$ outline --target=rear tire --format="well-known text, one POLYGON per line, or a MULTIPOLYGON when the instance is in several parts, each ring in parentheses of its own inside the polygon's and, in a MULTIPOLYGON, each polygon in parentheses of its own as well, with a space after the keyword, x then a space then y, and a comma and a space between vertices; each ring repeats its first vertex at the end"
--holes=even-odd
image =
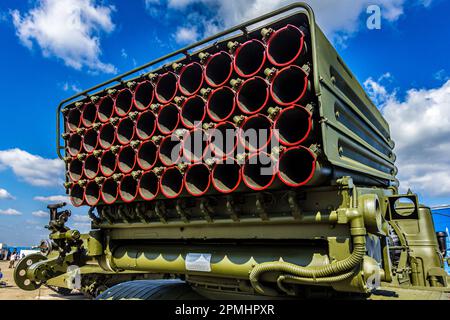
POLYGON ((96 300, 200 300, 205 299, 198 294, 187 284, 183 281, 179 280, 136 280, 118 284, 106 290, 97 297, 96 300))

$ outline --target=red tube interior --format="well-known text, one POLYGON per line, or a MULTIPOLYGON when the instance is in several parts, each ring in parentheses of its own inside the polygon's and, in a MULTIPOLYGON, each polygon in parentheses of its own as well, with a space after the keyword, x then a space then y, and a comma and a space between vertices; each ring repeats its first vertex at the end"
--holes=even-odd
POLYGON ((115 143, 116 137, 116 130, 114 126, 110 123, 106 123, 100 128, 98 140, 101 147, 106 150, 111 148, 111 146, 115 143))
POLYGON ((77 130, 81 125, 81 112, 78 108, 74 107, 68 113, 66 118, 66 122, 69 130, 73 132, 77 130))
POLYGON ((104 123, 108 121, 113 117, 114 111, 114 101, 112 97, 110 96, 104 96, 100 101, 98 105, 97 116, 100 122, 104 123))
POLYGON ((182 143, 180 139, 175 135, 171 135, 164 138, 161 142, 159 148, 159 158, 163 165, 167 166, 171 166, 176 164, 180 161, 182 150, 182 143))
POLYGON ((77 134, 72 134, 67 142, 67 150, 70 155, 74 157, 78 155, 81 152, 82 146, 83 137, 81 135, 77 134))
POLYGON ((187 170, 184 177, 184 181, 186 189, 191 195, 196 196, 200 196, 205 194, 208 190, 211 182, 210 171, 207 165, 202 163, 198 163, 190 166, 187 170))
POLYGON ((302 143, 309 135, 312 128, 312 117, 311 113, 304 108, 300 106, 293 106, 282 110, 278 116, 274 124, 275 134, 282 145, 290 146, 302 143))
POLYGON ((266 80, 260 77, 255 77, 245 81, 242 85, 238 90, 236 98, 238 107, 243 113, 248 114, 255 114, 261 111, 266 106, 270 96, 269 86, 266 80))
POLYGON ((136 122, 136 134, 140 140, 146 140, 150 139, 153 135, 156 129, 156 118, 155 114, 151 111, 147 111, 145 112, 140 114, 136 122))
POLYGON ((150 81, 143 81, 137 85, 134 93, 134 97, 133 101, 134 105, 137 109, 141 111, 146 109, 149 107, 153 100, 154 96, 154 88, 150 81))
POLYGON ((70 192, 70 198, 72 203, 75 207, 79 207, 84 204, 84 188, 78 185, 79 184, 74 184, 71 189, 70 192))
POLYGON ((159 77, 157 81, 155 91, 157 100, 162 104, 166 104, 173 100, 178 90, 177 77, 173 72, 167 72, 159 77))
POLYGON ((224 121, 230 117, 234 113, 236 104, 235 95, 234 91, 229 87, 225 86, 212 91, 208 99, 207 107, 207 111, 208 115, 212 120, 217 122, 224 121))
POLYGON ((238 188, 242 178, 241 167, 234 159, 228 158, 222 163, 216 163, 212 171, 212 182, 215 189, 220 192, 228 194, 234 192, 238 188))
POLYGON ((269 61, 274 65, 278 67, 285 66, 291 64, 297 60, 301 54, 303 50, 304 46, 304 33, 297 27, 290 24, 274 32, 270 37, 268 41, 267 48, 267 56, 269 61))
POLYGON ((232 74, 233 70, 233 59, 226 51, 221 51, 210 56, 205 66, 204 74, 207 84, 212 87, 219 87, 223 85, 228 82, 232 74))
POLYGON ((178 126, 180 119, 179 108, 173 104, 169 104, 164 106, 159 110, 157 120, 157 124, 158 128, 162 134, 171 134, 178 126))
POLYGON ((127 203, 134 201, 137 197, 138 193, 138 182, 130 175, 128 175, 123 177, 119 185, 119 193, 122 200, 127 203))
POLYGON ((140 178, 138 189, 139 187, 139 193, 144 200, 149 201, 153 200, 157 195, 159 191, 159 179, 157 175, 152 171, 148 171, 142 175, 141 180, 140 178))
POLYGON ((282 182, 291 187, 298 187, 307 184, 312 178, 314 174, 316 165, 316 159, 313 153, 305 147, 299 146, 300 147, 295 147, 285 150, 280 157, 278 165, 278 176, 282 182))
POLYGON ((305 94, 307 89, 308 83, 307 75, 303 69, 295 65, 291 65, 282 69, 276 73, 272 80, 270 89, 272 97, 276 103, 284 106, 294 104, 298 102, 305 94))
POLYGON ((84 172, 85 176, 89 179, 94 179, 98 174, 100 170, 100 162, 99 158, 93 155, 89 155, 86 159, 84 163, 84 172))
POLYGON ((89 206, 93 206, 97 205, 100 200, 100 186, 94 181, 90 181, 87 185, 85 189, 85 198, 86 202, 89 206))
POLYGON ((163 194, 168 198, 172 199, 178 197, 181 193, 183 189, 183 174, 175 167, 171 167, 165 169, 163 174, 160 180, 160 189, 163 194))
POLYGON ((236 49, 234 61, 234 68, 237 74, 241 77, 251 77, 255 75, 260 72, 265 63, 266 59, 266 52, 264 43, 257 39, 253 39, 246 42, 242 44, 236 49))
POLYGON ((257 191, 261 191, 269 188, 272 184, 276 176, 275 163, 271 156, 266 153, 261 152, 261 153, 254 154, 247 159, 243 167, 242 172, 244 183, 251 189, 257 191))
POLYGON ((97 148, 99 140, 99 133, 95 130, 91 128, 85 134, 83 138, 83 146, 85 151, 90 154, 91 153, 97 148))
POLYGON ((134 121, 129 118, 123 118, 119 123, 117 127, 116 134, 116 138, 119 143, 123 145, 129 144, 132 140, 134 136, 135 132, 135 126, 134 121))
POLYGON ((222 122, 217 125, 211 132, 209 138, 209 144, 214 155, 220 158, 224 158, 233 154, 237 147, 238 141, 237 135, 238 131, 236 127, 233 123, 229 122, 222 122))
POLYGON ((201 88, 203 83, 204 77, 203 72, 203 68, 198 62, 193 62, 183 67, 179 75, 178 83, 181 93, 187 96, 193 95, 197 93, 201 88))
POLYGON ((83 162, 76 158, 75 158, 71 160, 68 166, 68 171, 70 179, 75 182, 79 181, 82 178, 83 174, 83 162))
POLYGON ((81 117, 83 125, 88 128, 92 127, 92 126, 95 122, 97 118, 97 106, 93 103, 86 103, 83 108, 82 117, 81 117))
POLYGON ((199 162, 203 160, 206 151, 208 146, 207 137, 205 133, 202 129, 193 129, 188 132, 185 136, 183 140, 183 155, 185 159, 189 162, 199 162))
POLYGON ((122 173, 127 174, 131 172, 134 168, 136 164, 136 154, 135 150, 131 147, 130 146, 126 146, 121 149, 118 155, 118 165, 119 169, 122 173))
POLYGON ((158 149, 154 142, 152 141, 148 141, 146 142, 141 144, 138 150, 137 156, 137 160, 138 164, 142 170, 149 170, 155 166, 158 156, 158 149))
POLYGON ((112 204, 117 200, 119 193, 118 188, 118 184, 114 179, 110 178, 110 179, 105 180, 102 186, 101 191, 102 200, 107 204, 112 204))
POLYGON ((240 134, 240 140, 245 149, 252 152, 261 150, 267 147, 271 140, 272 136, 272 121, 266 116, 262 114, 258 114, 247 118, 244 122, 241 127, 240 134))
POLYGON ((133 96, 132 92, 128 89, 121 89, 117 95, 115 102, 115 111, 118 116, 123 117, 124 117, 131 111, 133 103, 133 96))
POLYGON ((102 173, 105 177, 109 177, 113 175, 116 170, 117 166, 117 156, 111 151, 106 151, 101 158, 100 163, 100 169, 102 173))
POLYGON ((206 115, 205 101, 199 96, 194 96, 187 99, 183 104, 181 111, 181 120, 183 124, 186 128, 191 129, 195 127, 201 126, 202 123, 206 115))

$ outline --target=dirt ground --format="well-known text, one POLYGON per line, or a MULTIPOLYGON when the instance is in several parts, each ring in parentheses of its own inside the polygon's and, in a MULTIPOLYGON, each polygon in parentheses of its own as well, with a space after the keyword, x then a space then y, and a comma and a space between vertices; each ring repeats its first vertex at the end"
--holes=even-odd
POLYGON ((45 287, 41 287, 39 290, 33 291, 24 291, 17 287, 14 282, 13 275, 13 269, 8 269, 9 263, 8 261, 0 261, 0 268, 3 274, 3 277, 0 281, 6 282, 6 287, 0 286, 0 300, 84 300, 86 299, 83 295, 75 293, 68 296, 63 296, 45 287))

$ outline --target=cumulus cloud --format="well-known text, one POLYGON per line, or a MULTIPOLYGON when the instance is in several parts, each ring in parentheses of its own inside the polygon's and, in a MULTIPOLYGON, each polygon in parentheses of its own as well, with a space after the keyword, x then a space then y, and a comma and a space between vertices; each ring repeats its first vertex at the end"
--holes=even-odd
POLYGON ((441 87, 429 89, 412 89, 408 91, 405 98, 400 102, 395 92, 389 92, 381 81, 377 82, 372 79, 365 83, 374 100, 378 102, 384 116, 389 123, 392 137, 396 143, 395 152, 397 156, 396 164, 399 169, 398 177, 403 191, 409 188, 425 195, 434 196, 448 196, 450 192, 450 144, 450 80, 444 83, 441 87))
POLYGON ((42 187, 47 187, 60 185, 63 183, 64 169, 64 163, 58 159, 47 159, 40 156, 34 155, 20 149, 15 149, 0 151, 0 170, 11 169, 18 178, 31 185, 42 187))
POLYGON ((200 35, 199 34, 197 30, 197 27, 193 26, 189 27, 179 27, 176 32, 174 36, 177 43, 182 44, 184 44, 193 42, 197 41, 200 35))
POLYGON ((39 218, 47 218, 49 217, 49 213, 42 210, 40 210, 32 212, 32 215, 39 218))
POLYGON ((60 195, 53 195, 51 196, 37 196, 33 198, 33 200, 43 202, 45 203, 52 202, 58 203, 63 202, 70 203, 70 199, 68 196, 60 195))
POLYGON ((12 200, 16 198, 14 197, 5 189, 0 188, 0 200, 12 200))
POLYGON ((0 215, 2 215, 17 216, 21 215, 23 214, 19 211, 15 209, 9 208, 10 209, 0 210, 0 215))
MULTIPOLYGON (((168 9, 188 12, 193 5, 199 5, 209 10, 201 10, 199 16, 190 14, 186 16, 187 22, 184 28, 188 29, 192 29, 191 25, 195 25, 201 27, 201 36, 207 35, 217 32, 217 30, 232 26, 294 2, 294 0, 253 0, 241 1, 219 0, 168 0, 166 3, 168 9)), ((327 35, 337 42, 341 42, 357 31, 361 27, 360 20, 361 15, 366 13, 366 10, 369 5, 380 5, 383 20, 391 22, 396 21, 404 12, 404 7, 407 1, 403 0, 311 0, 307 1, 315 11, 318 23, 327 35)), ((151 0, 147 0, 146 5, 148 12, 155 12, 161 5, 161 1, 151 0)), ((414 3, 420 3, 427 7, 432 0, 419 0, 414 3)), ((175 34, 179 34, 179 28, 175 34)))
POLYGON ((111 17, 114 7, 102 5, 97 5, 96 0, 39 0, 34 8, 23 14, 16 10, 11 12, 17 35, 23 45, 30 49, 37 44, 45 57, 56 57, 62 59, 67 66, 80 70, 84 67, 91 71, 97 72, 116 73, 116 68, 111 64, 105 63, 100 60, 101 51, 99 34, 104 33, 111 33, 115 27, 111 17))

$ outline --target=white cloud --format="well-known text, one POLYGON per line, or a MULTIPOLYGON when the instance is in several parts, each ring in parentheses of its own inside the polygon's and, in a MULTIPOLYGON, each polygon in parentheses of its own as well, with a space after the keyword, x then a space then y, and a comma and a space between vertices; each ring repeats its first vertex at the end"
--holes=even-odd
POLYGON ((16 216, 21 215, 23 214, 19 211, 15 209, 10 208, 5 210, 0 210, 0 215, 5 215, 16 216))
POLYGON ((45 218, 49 217, 49 213, 42 210, 40 210, 32 212, 32 214, 33 216, 41 218, 45 218))
POLYGON ((115 9, 111 6, 97 5, 95 0, 39 0, 34 8, 22 15, 17 9, 11 12, 16 33, 23 45, 31 49, 35 43, 40 47, 45 57, 55 56, 63 60, 66 65, 79 70, 85 67, 89 70, 95 72, 116 73, 116 68, 111 64, 100 62, 101 51, 99 34, 102 32, 109 33, 113 31, 115 26, 111 18, 112 13, 115 9))
POLYGON ((184 44, 194 42, 198 40, 199 36, 199 34, 197 30, 197 27, 193 26, 189 27, 179 27, 176 32, 174 36, 177 43, 182 44, 184 44))
POLYGON ((49 202, 53 202, 58 203, 63 202, 70 203, 70 199, 68 196, 60 195, 54 195, 52 196, 37 196, 33 198, 33 200, 47 203, 49 202))
POLYGON ((14 197, 5 189, 0 188, 0 200, 13 200, 16 198, 14 197))
MULTIPOLYGON (((318 23, 327 35, 337 42, 341 42, 353 33, 357 32, 361 24, 358 22, 362 14, 366 14, 366 10, 369 5, 379 5, 381 8, 382 18, 390 22, 396 21, 404 12, 404 7, 407 1, 405 0, 361 0, 357 1, 351 0, 311 0, 307 2, 311 5, 315 12, 318 23)), ((168 0, 168 8, 176 10, 184 10, 193 4, 199 4, 204 6, 214 13, 208 16, 203 15, 203 18, 195 18, 195 22, 203 28, 203 35, 207 35, 215 32, 219 29, 232 26, 294 2, 296 0, 253 0, 241 1, 219 0, 168 0)), ((416 1, 427 7, 431 0, 416 1)))
POLYGON ((64 162, 58 159, 48 159, 35 155, 29 153, 20 149, 10 149, 8 150, 0 151, 0 170, 8 168, 11 169, 18 178, 34 186, 45 187, 56 186, 63 183, 64 169, 64 162))
POLYGON ((390 126, 392 137, 396 144, 395 151, 397 158, 396 164, 399 169, 398 177, 403 191, 409 188, 425 195, 434 196, 448 196, 450 192, 450 136, 450 79, 440 87, 431 89, 412 89, 408 91, 404 100, 400 101, 394 92, 390 92, 381 83, 377 83, 372 80, 365 83, 375 89, 375 100, 381 101, 380 109, 390 126))
POLYGON ((91 220, 90 217, 86 215, 81 215, 77 214, 72 217, 72 218, 74 222, 81 223, 89 223, 89 225, 91 220))
POLYGON ((62 84, 62 87, 63 91, 72 91, 76 93, 78 93, 82 91, 80 87, 78 85, 71 83, 66 82, 62 84))

